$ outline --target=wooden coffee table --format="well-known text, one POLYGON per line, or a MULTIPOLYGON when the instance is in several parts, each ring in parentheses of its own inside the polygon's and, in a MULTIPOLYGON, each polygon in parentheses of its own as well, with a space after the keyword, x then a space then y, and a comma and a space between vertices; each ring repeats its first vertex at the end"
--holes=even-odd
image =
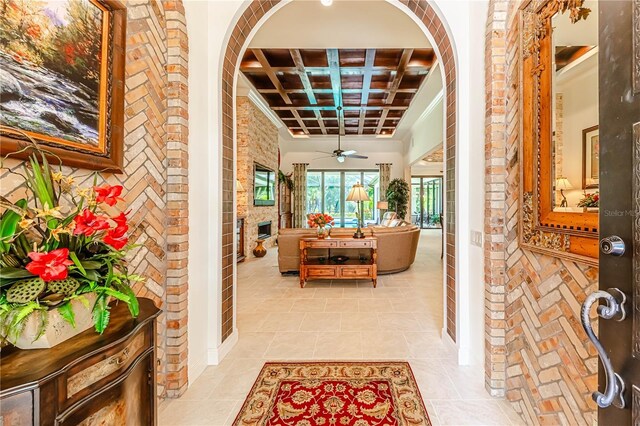
POLYGON ((313 238, 300 238, 300 285, 302 289, 309 279, 328 279, 333 280, 346 279, 350 280, 357 279, 372 279, 374 289, 377 284, 377 237, 369 237, 356 239, 349 236, 342 236, 323 239, 313 238), (370 248, 370 257, 363 262, 356 255, 345 262, 337 262, 330 259, 332 249, 351 249, 358 250, 370 248), (326 260, 308 259, 308 249, 328 249, 328 255, 326 260))

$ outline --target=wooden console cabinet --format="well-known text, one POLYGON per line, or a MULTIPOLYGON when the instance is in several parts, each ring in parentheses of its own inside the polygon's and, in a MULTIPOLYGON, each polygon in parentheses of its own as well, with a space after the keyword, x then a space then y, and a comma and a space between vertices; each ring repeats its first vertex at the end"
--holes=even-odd
POLYGON ((0 424, 4 426, 47 425, 121 425, 126 426, 157 425, 156 370, 156 318, 160 312, 150 299, 140 298, 140 313, 137 319, 131 319, 127 306, 123 303, 111 307, 111 322, 102 336, 90 329, 50 349, 22 350, 12 347, 2 347, 0 362, 0 424))
POLYGON ((333 280, 346 279, 372 279, 374 289, 377 284, 377 237, 370 237, 359 239, 345 236, 322 239, 314 238, 300 238, 300 286, 303 287, 309 279, 329 279, 333 280), (363 262, 357 255, 344 262, 338 262, 331 260, 331 249, 370 249, 370 257, 363 262), (325 260, 315 259, 308 259, 308 249, 327 249, 328 255, 325 260))

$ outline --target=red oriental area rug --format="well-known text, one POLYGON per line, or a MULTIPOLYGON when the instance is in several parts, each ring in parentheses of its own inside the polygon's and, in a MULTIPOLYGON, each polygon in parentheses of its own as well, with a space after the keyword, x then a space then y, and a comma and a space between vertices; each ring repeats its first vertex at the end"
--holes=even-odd
POLYGON ((266 363, 234 422, 235 426, 259 425, 272 426, 373 426, 431 425, 428 415, 409 364, 405 362, 289 362, 285 363, 266 363))

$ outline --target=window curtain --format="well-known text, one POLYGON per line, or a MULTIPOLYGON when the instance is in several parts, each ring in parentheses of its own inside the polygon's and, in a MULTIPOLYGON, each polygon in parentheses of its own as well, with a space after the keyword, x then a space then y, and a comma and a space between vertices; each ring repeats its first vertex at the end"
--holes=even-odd
POLYGON ((389 186, 390 181, 390 177, 391 163, 378 163, 379 168, 380 190, 380 201, 386 201, 386 193, 389 186))
POLYGON ((304 163, 294 163, 293 180, 294 184, 293 191, 293 228, 302 228, 306 227, 306 204, 307 182, 307 168, 308 164, 304 163))

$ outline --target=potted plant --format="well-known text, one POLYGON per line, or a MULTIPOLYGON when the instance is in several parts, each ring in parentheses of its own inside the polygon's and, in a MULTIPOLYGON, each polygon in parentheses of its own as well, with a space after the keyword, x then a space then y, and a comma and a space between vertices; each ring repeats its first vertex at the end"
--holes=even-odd
POLYGON ((13 202, 0 195, 0 339, 2 344, 10 343, 23 349, 51 347, 83 331, 93 325, 99 334, 105 330, 109 321, 109 302, 112 298, 126 303, 133 317, 138 316, 138 303, 130 283, 142 279, 129 273, 125 256, 132 246, 128 244, 128 217, 123 208, 115 215, 117 203, 121 202, 122 186, 97 185, 97 173, 92 187, 76 187, 73 177, 63 175, 63 170, 53 171, 44 154, 36 149, 25 163, 22 171, 27 197, 13 202))
POLYGON ((396 178, 391 181, 386 192, 386 199, 389 203, 389 206, 394 206, 396 213, 400 219, 404 219, 407 215, 409 195, 410 191, 409 186, 404 179, 396 178))
POLYGON ((583 207, 583 211, 597 211, 599 207, 599 192, 597 191, 590 194, 585 193, 583 198, 578 202, 578 207, 583 207))

